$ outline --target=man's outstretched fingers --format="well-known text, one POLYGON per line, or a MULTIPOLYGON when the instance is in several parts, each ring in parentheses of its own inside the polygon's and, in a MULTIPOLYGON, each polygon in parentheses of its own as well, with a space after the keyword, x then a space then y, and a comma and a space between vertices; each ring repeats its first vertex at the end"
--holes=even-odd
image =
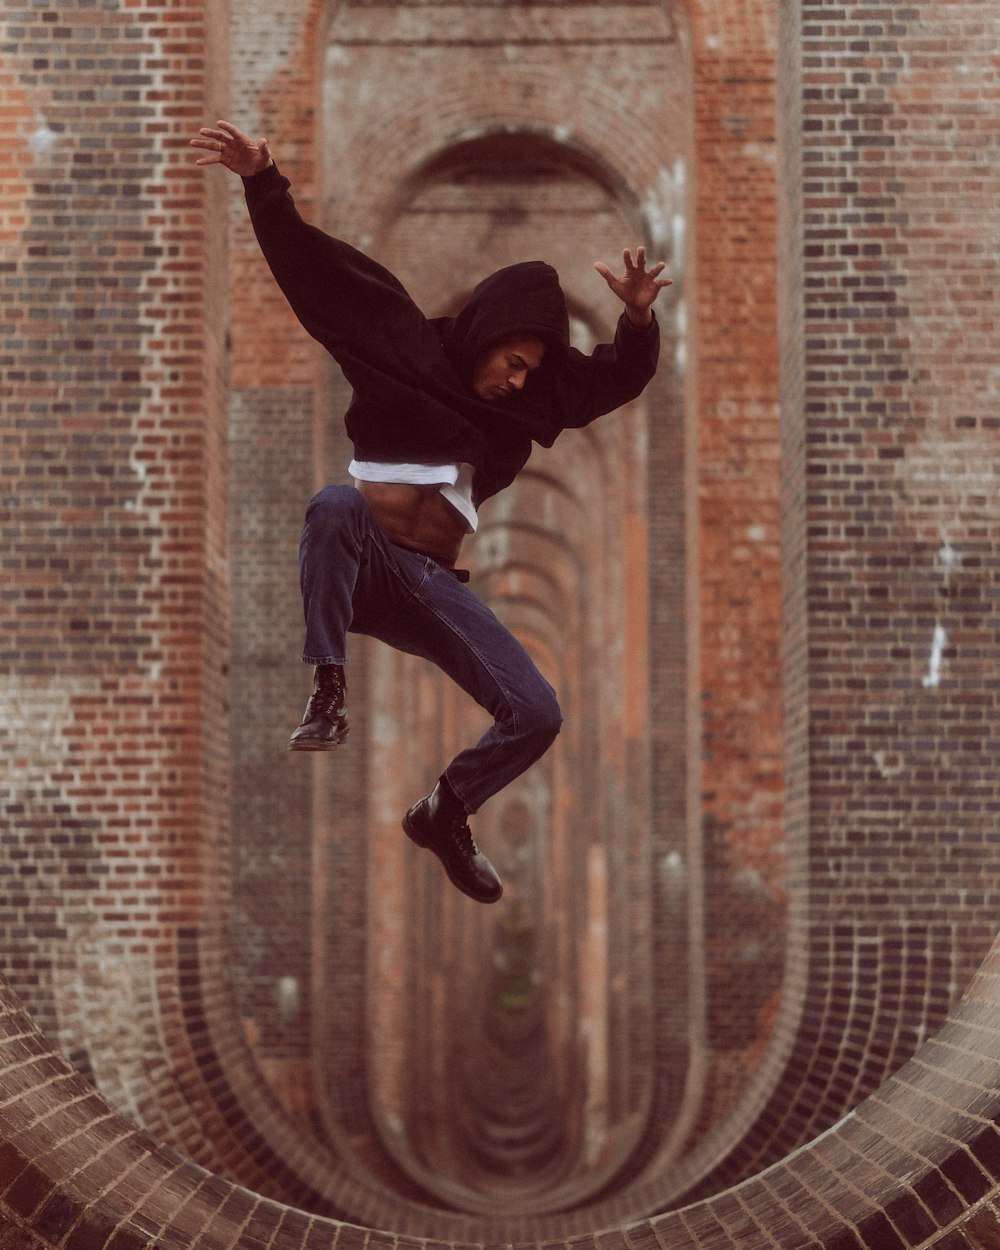
POLYGON ((271 165, 272 161, 266 138, 262 138, 256 143, 230 122, 220 119, 214 127, 207 126, 199 129, 198 136, 190 141, 191 146, 207 151, 210 155, 197 159, 196 164, 204 166, 219 164, 241 176, 252 176, 271 165))

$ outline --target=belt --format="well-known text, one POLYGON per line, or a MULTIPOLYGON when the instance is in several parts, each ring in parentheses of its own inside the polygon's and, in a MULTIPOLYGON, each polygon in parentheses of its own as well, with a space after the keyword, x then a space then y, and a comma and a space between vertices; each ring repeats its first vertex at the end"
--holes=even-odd
POLYGON ((468 583, 471 575, 469 570, 462 568, 458 568, 444 564, 437 560, 433 560, 436 564, 454 577, 461 583, 468 583))
POLYGON ((468 583, 471 575, 469 570, 456 567, 440 557, 414 547, 410 547, 390 539, 389 541, 405 550, 429 559, 439 567, 453 576, 461 583, 468 583))

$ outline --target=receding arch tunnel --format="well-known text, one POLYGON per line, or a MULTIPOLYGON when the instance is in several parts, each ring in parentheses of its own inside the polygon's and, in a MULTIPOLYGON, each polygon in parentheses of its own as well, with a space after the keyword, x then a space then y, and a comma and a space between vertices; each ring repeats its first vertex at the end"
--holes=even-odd
POLYGON ((117 8, 5 17, 11 138, 0 193, 0 287, 10 323, 0 381, 5 566, 0 731, 0 1244, 23 1250, 307 1250, 334 1245, 653 1244, 671 1247, 990 1247, 1000 1238, 996 829, 996 423, 982 399, 996 388, 991 307, 999 182, 990 96, 992 48, 967 3, 884 16, 784 5, 290 3, 277 15, 190 3, 153 23, 117 8), (476 910, 407 850, 398 818, 477 723, 459 696, 423 666, 372 645, 351 652, 352 740, 333 760, 287 759, 282 748, 305 698, 294 552, 304 505, 317 485, 344 477, 343 381, 287 313, 255 249, 233 181, 186 165, 188 133, 218 111, 269 135, 305 215, 383 258, 430 313, 451 311, 483 271, 530 254, 552 259, 563 277, 581 344, 607 337, 613 315, 590 263, 640 241, 668 260, 676 282, 661 308, 664 354, 656 385, 628 410, 565 437, 486 510, 469 558, 478 591, 508 620, 560 691, 566 725, 546 760, 482 811, 475 827, 509 882, 503 908, 476 910))

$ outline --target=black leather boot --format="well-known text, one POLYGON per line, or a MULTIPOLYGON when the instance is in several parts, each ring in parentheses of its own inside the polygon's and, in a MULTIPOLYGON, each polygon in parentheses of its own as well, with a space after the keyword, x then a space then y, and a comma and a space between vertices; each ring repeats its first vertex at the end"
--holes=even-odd
POLYGON ((429 795, 422 799, 407 812, 402 822, 404 831, 416 844, 433 852, 440 860, 451 882, 463 893, 481 903, 493 903, 502 896, 502 884, 499 876, 487 857, 480 852, 473 840, 464 808, 442 777, 429 795))
POLYGON ((288 746, 289 751, 320 751, 331 750, 344 741, 348 733, 348 721, 346 705, 346 685, 343 666, 338 665, 324 665, 315 667, 313 691, 308 702, 301 722, 291 736, 288 746))

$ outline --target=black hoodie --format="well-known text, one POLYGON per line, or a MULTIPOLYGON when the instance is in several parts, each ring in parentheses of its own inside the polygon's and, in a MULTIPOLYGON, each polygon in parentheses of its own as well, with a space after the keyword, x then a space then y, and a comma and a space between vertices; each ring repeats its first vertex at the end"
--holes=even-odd
POLYGON ((570 345, 566 302, 555 270, 540 260, 504 267, 480 282, 457 317, 426 318, 397 279, 377 262, 302 220, 289 193, 289 183, 274 165, 244 182, 251 221, 267 263, 300 322, 336 359, 354 392, 344 420, 357 459, 397 463, 470 463, 475 469, 473 496, 477 505, 509 484, 527 461, 533 441, 549 447, 563 429, 582 426, 638 396, 655 373, 659 342, 655 319, 651 328, 637 329, 622 314, 613 344, 601 344, 588 357, 570 345), (483 351, 500 340, 520 333, 539 337, 547 345, 544 360, 521 391, 496 402, 481 401, 471 390, 472 370, 483 351))

